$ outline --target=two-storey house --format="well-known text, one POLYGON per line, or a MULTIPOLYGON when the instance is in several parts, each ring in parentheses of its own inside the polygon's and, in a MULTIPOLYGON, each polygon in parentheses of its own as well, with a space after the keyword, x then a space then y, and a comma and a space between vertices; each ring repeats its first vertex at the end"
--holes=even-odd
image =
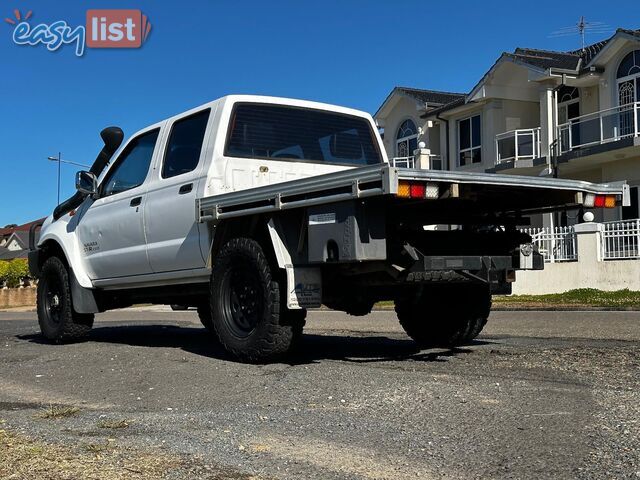
MULTIPOLYGON (((640 175, 640 30, 618 29, 612 37, 576 51, 563 52, 518 48, 512 53, 503 53, 468 93, 460 94, 396 87, 374 116, 384 131, 384 142, 388 155, 402 165, 419 144, 430 149, 434 159, 431 168, 524 175, 547 175, 598 182, 626 181, 631 185, 632 203, 630 207, 595 211, 597 221, 639 218, 640 175)), ((561 218, 539 217, 539 225, 579 223, 582 212, 570 212, 561 218)))

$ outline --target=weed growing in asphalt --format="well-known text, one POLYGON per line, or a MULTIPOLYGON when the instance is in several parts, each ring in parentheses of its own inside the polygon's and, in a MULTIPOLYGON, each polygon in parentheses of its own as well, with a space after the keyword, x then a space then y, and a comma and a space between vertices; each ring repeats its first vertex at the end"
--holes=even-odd
POLYGON ((51 404, 47 408, 40 411, 36 416, 43 419, 57 419, 70 417, 75 415, 79 413, 80 409, 78 407, 70 406, 55 405, 51 404))
POLYGON ((125 420, 100 420, 97 425, 99 428, 108 429, 121 429, 128 428, 130 424, 125 420))

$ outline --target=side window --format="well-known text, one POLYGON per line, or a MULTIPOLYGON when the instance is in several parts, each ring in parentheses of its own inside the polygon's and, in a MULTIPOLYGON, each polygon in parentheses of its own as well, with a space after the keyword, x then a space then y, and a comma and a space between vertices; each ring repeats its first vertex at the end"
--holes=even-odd
POLYGON ((210 111, 208 109, 177 121, 173 124, 167 146, 162 172, 162 178, 169 178, 186 173, 194 170, 198 164, 210 111))
POLYGON ((144 181, 148 172, 159 132, 159 129, 144 133, 131 141, 120 155, 113 168, 108 174, 102 184, 101 190, 102 196, 108 196, 123 192, 141 185, 144 181))

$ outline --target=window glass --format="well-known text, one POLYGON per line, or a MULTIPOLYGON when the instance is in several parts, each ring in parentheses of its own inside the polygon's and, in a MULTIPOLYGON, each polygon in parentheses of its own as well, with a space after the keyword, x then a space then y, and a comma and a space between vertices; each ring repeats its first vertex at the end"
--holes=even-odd
POLYGON ((569 101, 579 99, 579 89, 576 87, 571 87, 566 85, 562 85, 558 91, 557 94, 558 103, 569 102, 569 101))
POLYGON ((342 142, 342 153, 343 157, 335 156, 335 143, 338 136, 336 135, 329 135, 319 139, 319 142, 323 157, 327 162, 336 163, 341 163, 347 157, 355 163, 366 163, 362 146, 359 140, 358 132, 353 129, 339 134, 342 142))
POLYGON ((409 120, 405 120, 398 129, 397 138, 398 139, 409 137, 417 134, 417 129, 413 121, 409 120))
POLYGON ((473 147, 477 147, 481 145, 481 135, 480 116, 474 116, 472 119, 472 141, 471 143, 473 147))
POLYGON ((470 119, 460 121, 459 126, 460 146, 460 150, 469 148, 471 146, 470 142, 471 124, 470 119))
POLYGON ((148 172, 153 154, 159 131, 157 129, 141 135, 131 141, 117 159, 112 170, 107 175, 102 185, 102 196, 108 196, 123 192, 141 185, 144 181, 148 172))
POLYGON ((193 171, 197 166, 199 161, 210 110, 208 109, 177 121, 173 124, 166 151, 162 172, 162 178, 169 178, 193 171))
POLYGON ((636 50, 626 55, 620 64, 617 71, 617 78, 621 78, 632 75, 640 73, 640 50, 636 50))
POLYGON ((260 158, 289 159, 352 165, 378 164, 382 162, 370 122, 363 118, 319 110, 266 104, 237 103, 234 109, 230 123, 230 130, 224 155, 245 158, 260 158))
POLYGON ((466 150, 468 151, 460 152, 460 166, 463 166, 471 163, 471 150, 466 150))
POLYGON ((458 121, 459 165, 462 166, 474 163, 481 163, 481 142, 481 115, 475 116, 458 121))

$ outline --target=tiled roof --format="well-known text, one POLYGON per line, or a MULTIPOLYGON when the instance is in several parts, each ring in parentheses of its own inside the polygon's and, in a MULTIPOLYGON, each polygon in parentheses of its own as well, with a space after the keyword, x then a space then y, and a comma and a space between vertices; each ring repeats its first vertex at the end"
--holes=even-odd
POLYGON ((586 45, 583 51, 582 49, 569 52, 580 56, 583 60, 583 65, 587 64, 595 57, 610 40, 610 39, 603 40, 587 46, 586 45))
MULTIPOLYGON (((578 55, 583 59, 583 65, 586 65, 608 44, 615 34, 609 38, 595 43, 587 46, 583 49, 575 50, 568 53, 578 55)), ((616 33, 622 33, 636 37, 640 38, 640 29, 636 30, 619 28, 616 31, 616 33)))
POLYGON ((557 68, 574 70, 578 68, 580 61, 580 55, 573 53, 561 52, 541 50, 525 48, 517 48, 513 54, 507 54, 512 56, 516 59, 531 65, 545 70, 549 68, 557 68))
POLYGON ((421 116, 421 118, 433 117, 443 112, 457 107, 465 104, 465 96, 461 96, 453 101, 434 109, 428 111, 428 112, 421 116))
POLYGON ((447 92, 432 90, 428 90, 405 87, 397 87, 393 90, 401 92, 418 100, 425 103, 443 105, 451 102, 459 98, 464 98, 465 94, 461 93, 447 92))
MULTIPOLYGON (((565 52, 527 48, 516 48, 513 53, 503 53, 489 72, 504 58, 506 58, 530 65, 541 70, 546 70, 551 68, 569 70, 579 70, 585 68, 614 37, 609 38, 589 45, 582 49, 565 52)), ((449 101, 423 115, 422 118, 431 117, 448 110, 464 105, 466 96, 459 94, 448 94, 453 96, 449 101)), ((640 29, 634 30, 618 28, 615 34, 622 33, 636 37, 640 40, 640 29)), ((398 87, 407 93, 411 90, 418 92, 430 92, 427 90, 408 89, 404 87, 398 87)), ((480 85, 487 76, 488 72, 479 83, 480 85)))
MULTIPOLYGON (((566 52, 553 51, 523 48, 517 48, 512 55, 516 58, 524 62, 543 69, 552 68, 557 68, 575 70, 583 67, 590 63, 593 58, 611 41, 613 37, 588 45, 584 48, 566 52), (577 63, 580 58, 582 60, 581 64, 577 63)), ((640 30, 634 30, 618 28, 615 33, 623 33, 640 38, 640 30)))
POLYGON ((0 237, 8 236, 15 232, 20 231, 28 232, 33 224, 44 221, 46 217, 14 227, 4 227, 0 228, 0 237))
POLYGON ((12 260, 18 258, 28 258, 28 250, 19 250, 11 251, 4 247, 0 247, 0 260, 12 260))

